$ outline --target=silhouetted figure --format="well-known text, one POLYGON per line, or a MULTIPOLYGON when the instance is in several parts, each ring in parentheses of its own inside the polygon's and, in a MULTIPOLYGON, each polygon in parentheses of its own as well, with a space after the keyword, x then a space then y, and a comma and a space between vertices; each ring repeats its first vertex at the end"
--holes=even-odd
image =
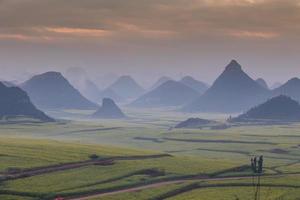
POLYGON ((255 156, 253 161, 254 167, 254 172, 257 173, 257 158, 255 156))
POLYGON ((263 156, 260 156, 258 162, 258 171, 257 169, 258 173, 262 173, 263 171, 263 156))
POLYGON ((252 157, 251 159, 251 168, 253 172, 254 170, 254 162, 252 157))

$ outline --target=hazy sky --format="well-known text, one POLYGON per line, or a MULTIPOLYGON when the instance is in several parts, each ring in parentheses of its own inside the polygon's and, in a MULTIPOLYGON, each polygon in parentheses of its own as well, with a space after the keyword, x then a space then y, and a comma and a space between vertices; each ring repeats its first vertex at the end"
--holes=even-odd
POLYGON ((278 80, 283 82, 291 77, 300 76, 300 0, 0 0, 0 78, 17 79, 38 72, 49 70, 57 70, 64 71, 70 67, 84 67, 92 77, 105 80, 102 76, 111 77, 121 74, 130 74, 144 84, 148 84, 162 75, 178 77, 188 74, 205 81, 212 82, 232 58, 237 59, 252 77, 263 77, 271 83, 278 80))

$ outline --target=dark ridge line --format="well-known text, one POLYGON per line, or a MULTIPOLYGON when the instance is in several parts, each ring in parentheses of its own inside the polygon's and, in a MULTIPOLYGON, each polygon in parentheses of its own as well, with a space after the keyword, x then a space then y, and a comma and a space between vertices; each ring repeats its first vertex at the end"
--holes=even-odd
POLYGON ((256 141, 253 142, 249 141, 250 142, 243 141, 227 140, 212 140, 196 139, 183 139, 169 138, 165 138, 167 137, 161 139, 172 141, 186 142, 201 143, 224 143, 231 144, 235 143, 242 144, 265 144, 276 145, 277 143, 268 142, 256 141))
POLYGON ((21 192, 9 190, 0 190, 0 195, 9 195, 22 197, 26 196, 24 197, 40 198, 45 194, 39 193, 25 192, 21 192))
POLYGON ((197 148, 199 149, 195 149, 198 150, 204 151, 217 152, 232 153, 246 155, 250 155, 251 153, 243 151, 235 151, 231 150, 233 151, 227 150, 217 150, 209 149, 201 148, 197 148))
MULTIPOLYGON (((238 183, 218 184, 207 184, 201 185, 201 183, 193 183, 191 184, 174 190, 161 195, 157 197, 152 198, 149 200, 162 200, 173 197, 178 196, 178 195, 193 191, 194 190, 210 188, 218 188, 245 187, 253 187, 253 184, 242 183, 238 183)), ((300 186, 287 185, 281 184, 261 184, 261 187, 283 188, 292 188, 296 189, 300 188, 300 186)))
POLYGON ((148 169, 145 169, 139 170, 126 174, 125 175, 112 178, 100 181, 98 181, 88 184, 82 185, 75 187, 65 189, 56 191, 57 192, 62 192, 66 191, 80 188, 84 188, 98 185, 103 184, 114 182, 120 180, 131 177, 137 175, 150 175, 148 174, 147 174, 147 170, 152 170, 152 168, 148 169))
POLYGON ((296 138, 300 137, 300 135, 263 135, 253 134, 255 135, 247 134, 242 134, 242 136, 253 137, 266 137, 270 138, 271 136, 271 138, 276 137, 284 137, 288 138, 293 137, 298 137, 296 138))
POLYGON ((59 133, 55 133, 56 136, 63 135, 65 135, 77 133, 86 133, 91 132, 102 131, 117 130, 123 128, 121 127, 111 127, 109 128, 102 128, 92 129, 78 130, 70 131, 59 133))
MULTIPOLYGON (((133 189, 137 187, 141 187, 149 185, 158 184, 162 183, 163 182, 170 182, 175 181, 177 183, 187 181, 211 181, 208 179, 220 179, 229 180, 235 178, 239 179, 248 178, 248 179, 252 177, 251 175, 247 176, 241 176, 221 177, 215 177, 211 178, 210 176, 204 175, 202 173, 202 176, 196 175, 190 175, 178 177, 171 177, 158 180, 151 180, 144 182, 136 183, 132 184, 122 185, 110 188, 90 190, 91 191, 77 192, 69 193, 65 193, 61 196, 65 197, 69 197, 66 199, 73 200, 77 200, 82 198, 86 198, 90 196, 100 195, 102 194, 120 191, 121 190, 133 189)), ((274 175, 265 175, 262 177, 274 177, 274 175)), ((294 188, 295 187, 300 188, 300 186, 286 185, 294 188)), ((287 173, 283 175, 289 175, 289 173, 287 173)), ((253 184, 249 184, 249 186, 253 186, 253 184)), ((298 174, 300 173, 296 173, 294 174, 298 174)))
POLYGON ((159 138, 154 138, 140 137, 135 137, 132 139, 137 140, 151 141, 157 143, 162 143, 165 141, 163 141, 159 138))
POLYGON ((140 137, 135 137, 132 139, 139 140, 147 140, 149 141, 162 143, 164 141, 160 141, 163 140, 172 141, 185 142, 202 143, 216 143, 233 144, 262 144, 277 145, 277 143, 268 142, 256 141, 253 142, 249 141, 250 142, 244 141, 226 140, 214 140, 196 139, 184 139, 170 138, 166 137, 160 138, 140 137))

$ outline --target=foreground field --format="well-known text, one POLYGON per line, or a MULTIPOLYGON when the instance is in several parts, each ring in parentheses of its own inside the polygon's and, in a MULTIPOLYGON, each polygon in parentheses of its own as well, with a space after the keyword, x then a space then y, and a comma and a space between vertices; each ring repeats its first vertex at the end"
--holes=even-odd
MULTIPOLYGON (((58 196, 62 196, 72 199, 119 199, 247 199, 253 199, 252 173, 249 167, 249 158, 254 155, 265 155, 265 175, 262 179, 261 199, 280 199, 295 200, 299 197, 300 135, 299 131, 300 125, 261 126, 238 127, 221 130, 191 130, 187 129, 177 130, 170 129, 178 122, 189 117, 172 112, 128 110, 130 119, 120 121, 114 120, 88 121, 83 118, 88 112, 69 111, 59 114, 65 116, 68 120, 55 123, 44 124, 32 123, 1 125, 0 132, 0 199, 23 199, 27 200, 44 199, 52 199, 58 196)), ((206 118, 222 120, 227 116, 215 115, 210 115, 206 118)))
POLYGON ((96 145, 86 145, 66 143, 44 140, 14 139, 9 139, 1 138, 0 144, 1 160, 1 169, 0 174, 2 178, 0 194, 6 194, 1 199, 7 198, 8 194, 14 195, 18 194, 27 198, 34 197, 45 199, 49 197, 50 199, 54 196, 73 196, 92 193, 96 191, 108 191, 114 189, 132 186, 171 179, 186 178, 196 176, 207 176, 226 169, 230 170, 240 165, 237 163, 231 163, 224 160, 219 161, 189 157, 179 157, 170 155, 124 149, 118 149, 110 147, 104 147, 96 145), (35 170, 40 170, 42 166, 51 167, 55 165, 61 165, 83 161, 90 160, 90 156, 96 154, 99 160, 111 159, 114 161, 108 165, 94 164, 78 167, 73 167, 56 171, 46 171, 40 174, 30 174, 23 177, 18 177, 12 176, 18 173, 26 173, 30 168, 32 173, 35 170))

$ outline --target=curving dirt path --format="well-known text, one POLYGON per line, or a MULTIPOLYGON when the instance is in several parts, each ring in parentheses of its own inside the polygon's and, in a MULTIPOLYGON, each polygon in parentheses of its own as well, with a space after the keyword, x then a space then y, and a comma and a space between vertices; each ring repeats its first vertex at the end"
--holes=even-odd
MULTIPOLYGON (((213 181, 232 180, 251 179, 252 179, 252 176, 241 176, 239 177, 230 177, 212 178, 208 178, 198 177, 189 179, 185 179, 170 181, 164 181, 157 183, 150 184, 142 186, 134 187, 126 189, 123 189, 111 192, 107 192, 96 194, 86 195, 81 197, 65 198, 68 200, 87 200, 100 197, 108 196, 125 193, 131 192, 135 192, 147 189, 156 188, 163 186, 176 184, 193 182, 202 181, 213 181)), ((266 175, 263 177, 270 177, 270 178, 290 176, 299 176, 300 174, 300 173, 297 173, 293 174, 266 175)))
POLYGON ((12 180, 29 177, 45 174, 60 171, 68 170, 93 165, 113 165, 114 161, 127 160, 137 160, 150 159, 166 157, 171 157, 171 155, 167 154, 158 154, 156 155, 147 155, 125 156, 117 156, 103 159, 99 160, 88 160, 69 163, 60 164, 41 167, 32 168, 30 169, 18 170, 11 172, 7 172, 2 174, 3 179, 1 180, 12 180))

